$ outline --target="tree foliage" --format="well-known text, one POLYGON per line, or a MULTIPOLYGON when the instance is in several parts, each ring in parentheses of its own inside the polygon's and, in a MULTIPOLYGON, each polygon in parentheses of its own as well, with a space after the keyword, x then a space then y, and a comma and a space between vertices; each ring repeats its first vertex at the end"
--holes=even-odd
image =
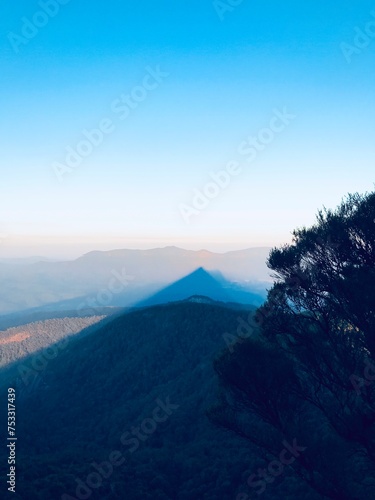
POLYGON ((375 492, 375 341, 375 192, 364 195, 349 195, 336 210, 323 210, 318 213, 316 223, 311 227, 294 230, 292 244, 272 250, 267 263, 274 273, 275 283, 269 292, 267 302, 256 312, 261 333, 258 339, 236 345, 233 354, 224 353, 215 365, 223 389, 218 403, 211 413, 212 419, 246 438, 271 458, 277 455, 284 439, 295 440, 306 449, 292 465, 295 473, 323 498, 355 500, 374 498, 375 492))

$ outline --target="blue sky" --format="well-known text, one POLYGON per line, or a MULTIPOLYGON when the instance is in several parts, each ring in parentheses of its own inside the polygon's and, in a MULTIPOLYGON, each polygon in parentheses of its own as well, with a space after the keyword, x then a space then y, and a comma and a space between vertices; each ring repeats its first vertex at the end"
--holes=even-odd
POLYGON ((220 250, 279 244, 289 240, 292 228, 311 223, 318 208, 336 205, 347 192, 373 190, 375 152, 373 136, 374 118, 375 34, 355 44, 356 28, 364 30, 375 18, 375 2, 293 1, 286 2, 246 0, 219 16, 213 1, 119 1, 88 3, 81 0, 72 0, 58 7, 55 17, 40 16, 42 1, 20 1, 15 4, 8 2, 0 7, 1 76, 0 84, 2 153, 1 158, 0 255, 62 252, 74 247, 70 252, 115 246, 150 247, 174 244, 190 248, 220 250), (192 206, 195 189, 203 191, 211 179, 209 173, 223 170, 230 161, 241 163, 241 171, 204 209, 184 220, 180 206, 192 206), (275 111, 286 109, 296 117, 250 163, 237 152, 240 144, 269 125, 275 111), (52 165, 66 165, 67 146, 75 149, 84 138, 83 131, 96 129, 103 120, 111 120, 112 130, 75 169, 58 178, 52 165), (134 107, 124 121, 113 109, 114 102, 140 88, 148 68, 168 75, 134 107), (45 21, 45 26, 34 28, 35 36, 20 42, 26 19, 33 24, 45 21), (341 44, 350 44, 356 51, 345 57, 341 44))

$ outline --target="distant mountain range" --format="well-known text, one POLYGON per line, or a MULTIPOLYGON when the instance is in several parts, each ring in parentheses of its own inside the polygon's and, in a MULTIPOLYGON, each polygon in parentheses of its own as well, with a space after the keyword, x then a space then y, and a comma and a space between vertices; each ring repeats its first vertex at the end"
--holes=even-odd
POLYGON ((123 307, 134 306, 174 282, 202 267, 211 272, 217 272, 226 283, 228 288, 237 288, 237 299, 240 292, 264 297, 265 290, 271 281, 266 263, 270 248, 256 248, 219 254, 207 251, 191 251, 172 247, 150 250, 117 250, 105 252, 92 251, 73 261, 59 262, 40 261, 18 265, 0 262, 0 314, 4 314, 27 310, 56 310, 60 311, 92 307, 97 308, 110 306, 123 307))
POLYGON ((10 265, 24 265, 37 263, 42 262, 55 262, 58 260, 40 256, 30 256, 32 257, 16 258, 0 258, 0 262, 1 264, 10 265))

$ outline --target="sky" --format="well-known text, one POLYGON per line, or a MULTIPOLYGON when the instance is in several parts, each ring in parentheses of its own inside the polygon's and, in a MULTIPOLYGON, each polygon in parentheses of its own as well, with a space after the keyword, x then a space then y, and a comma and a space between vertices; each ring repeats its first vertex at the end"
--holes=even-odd
POLYGON ((367 192, 374 189, 375 41, 375 3, 370 1, 335 1, 185 0, 86 2, 82 0, 20 0, 15 3, 3 2, 0 8, 0 130, 1 136, 0 257, 39 255, 72 257, 93 249, 146 248, 174 245, 186 248, 223 251, 256 246, 274 246, 290 241, 292 229, 313 223, 317 210, 325 206, 334 208, 348 192, 367 192))

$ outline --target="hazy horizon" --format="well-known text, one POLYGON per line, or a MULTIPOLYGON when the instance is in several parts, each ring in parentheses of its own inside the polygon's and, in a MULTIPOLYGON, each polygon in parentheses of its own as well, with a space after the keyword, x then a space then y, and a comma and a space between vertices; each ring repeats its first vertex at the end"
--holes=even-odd
POLYGON ((249 242, 249 244, 232 242, 208 242, 196 243, 187 241, 149 240, 132 240, 124 238, 117 238, 109 239, 105 241, 93 238, 88 238, 84 240, 73 239, 67 242, 64 237, 52 239, 51 238, 29 237, 28 239, 22 238, 23 245, 19 240, 20 238, 10 238, 0 244, 0 260, 17 259, 24 259, 38 257, 54 260, 73 260, 87 253, 94 251, 135 250, 150 250, 169 247, 175 247, 186 250, 199 251, 207 251, 215 253, 224 253, 232 251, 238 251, 256 248, 273 248, 276 244, 257 244, 249 242))

